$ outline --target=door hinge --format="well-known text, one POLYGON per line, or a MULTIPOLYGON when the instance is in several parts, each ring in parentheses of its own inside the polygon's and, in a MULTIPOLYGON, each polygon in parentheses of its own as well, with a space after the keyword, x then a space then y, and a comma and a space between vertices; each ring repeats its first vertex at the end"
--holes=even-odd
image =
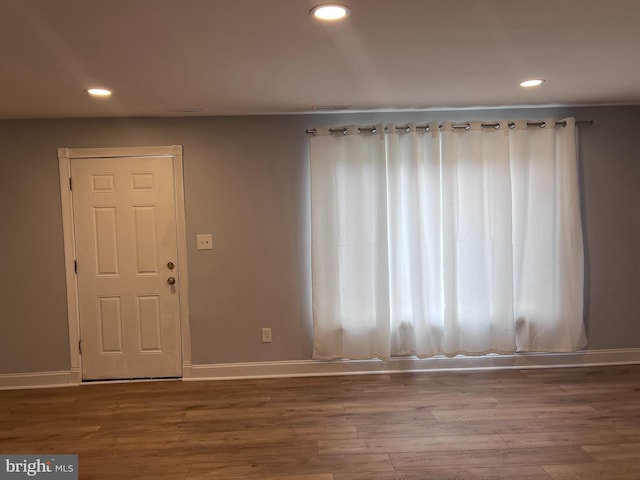
POLYGON ((74 260, 74 273, 78 274, 78 267, 77 260, 74 260))
POLYGON ((81 346, 81 342, 80 340, 78 345, 79 349, 79 353, 82 354, 81 346))
POLYGON ((73 178, 69 177, 69 188, 71 192, 72 190, 72 179, 73 178))

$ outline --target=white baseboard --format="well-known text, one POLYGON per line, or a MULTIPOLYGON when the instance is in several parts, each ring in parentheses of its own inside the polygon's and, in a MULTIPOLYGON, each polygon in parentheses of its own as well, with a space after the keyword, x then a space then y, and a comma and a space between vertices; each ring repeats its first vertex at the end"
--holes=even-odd
MULTIPOLYGON (((412 358, 394 358, 389 361, 373 360, 317 361, 312 360, 255 362, 192 365, 188 363, 183 364, 183 381, 240 379, 370 374, 409 372, 429 372, 520 369, 581 367, 640 364, 640 348, 629 349, 589 350, 571 353, 529 353, 506 355, 463 356, 449 357, 439 356, 422 359, 412 358)), ((0 390, 73 386, 81 384, 81 373, 77 368, 67 371, 35 372, 30 373, 0 374, 0 390)))
POLYGON ((389 361, 375 360, 316 361, 312 360, 235 363, 203 365, 192 365, 190 375, 182 377, 184 381, 264 378, 343 375, 409 372, 460 371, 576 367, 640 364, 640 347, 639 349, 591 350, 569 353, 527 353, 507 355, 463 356, 450 357, 439 356, 422 359, 414 358, 394 358, 389 361))
POLYGON ((81 380, 79 371, 71 370, 66 371, 34 372, 28 373, 6 374, 0 374, 0 390, 38 388, 46 388, 68 386, 75 386, 79 384, 81 380))

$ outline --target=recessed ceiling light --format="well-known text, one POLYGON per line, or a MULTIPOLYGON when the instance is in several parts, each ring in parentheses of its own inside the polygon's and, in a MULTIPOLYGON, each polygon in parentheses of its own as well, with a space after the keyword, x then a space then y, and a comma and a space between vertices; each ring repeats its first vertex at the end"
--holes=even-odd
POLYGON ((545 80, 543 79, 531 79, 521 82, 520 85, 522 87, 533 87, 541 85, 545 80))
POLYGON ((349 15, 350 9, 346 6, 338 4, 324 4, 313 7, 309 13, 319 20, 329 21, 333 21, 342 19, 349 15))
POLYGON ((113 93, 110 90, 102 88, 91 88, 86 91, 91 95, 94 96, 100 96, 104 97, 109 96, 113 93))

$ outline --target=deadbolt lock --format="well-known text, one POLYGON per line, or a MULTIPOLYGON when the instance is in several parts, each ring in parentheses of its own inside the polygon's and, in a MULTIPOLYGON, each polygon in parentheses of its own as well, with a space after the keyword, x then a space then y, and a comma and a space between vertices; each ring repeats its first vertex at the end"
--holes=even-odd
POLYGON ((173 270, 175 267, 174 263, 170 261, 167 264, 167 268, 171 270, 173 270))

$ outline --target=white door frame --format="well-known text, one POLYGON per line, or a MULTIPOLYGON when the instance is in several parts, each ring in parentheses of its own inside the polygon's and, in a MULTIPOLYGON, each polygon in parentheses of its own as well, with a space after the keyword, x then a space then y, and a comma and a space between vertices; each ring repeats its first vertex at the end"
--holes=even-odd
POLYGON ((75 243, 72 196, 70 192, 71 159, 90 158, 151 157, 170 157, 173 161, 177 231, 177 272, 180 279, 178 283, 181 338, 182 370, 183 379, 190 377, 192 365, 188 300, 188 290, 187 257, 182 152, 182 145, 141 147, 58 149, 64 244, 70 353, 70 380, 74 383, 82 382, 81 358, 79 347, 80 338, 77 278, 75 271, 76 250, 75 243))

